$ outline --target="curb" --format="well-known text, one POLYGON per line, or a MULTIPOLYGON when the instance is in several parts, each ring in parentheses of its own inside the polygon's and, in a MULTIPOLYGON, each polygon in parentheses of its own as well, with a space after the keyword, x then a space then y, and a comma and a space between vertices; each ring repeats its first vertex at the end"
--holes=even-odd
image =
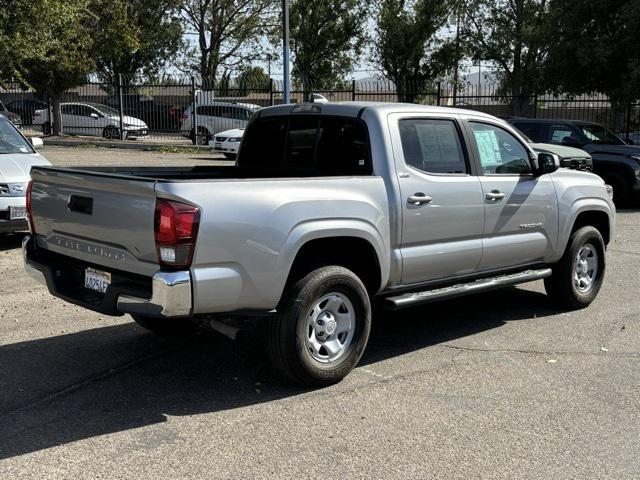
POLYGON ((149 144, 139 143, 135 144, 114 142, 92 141, 79 141, 52 139, 50 140, 43 136, 44 146, 66 146, 75 147, 92 146, 106 148, 111 148, 137 150, 148 150, 152 151, 157 148, 194 149, 205 151, 209 151, 212 147, 199 145, 179 145, 168 143, 149 144))

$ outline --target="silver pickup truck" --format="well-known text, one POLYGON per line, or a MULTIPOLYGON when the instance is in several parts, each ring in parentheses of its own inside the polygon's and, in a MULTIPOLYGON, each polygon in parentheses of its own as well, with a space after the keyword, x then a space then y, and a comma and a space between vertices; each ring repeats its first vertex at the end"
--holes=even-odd
POLYGON ((605 247, 613 236, 615 212, 610 190, 597 175, 559 167, 559 157, 548 153, 536 154, 522 136, 506 122, 480 112, 404 104, 289 104, 259 110, 248 124, 236 165, 186 168, 72 168, 34 167, 28 193, 28 214, 32 233, 23 244, 26 270, 60 299, 109 315, 130 314, 141 326, 156 332, 177 333, 205 323, 226 327, 261 316, 265 326, 267 351, 276 369, 291 379, 311 386, 338 382, 356 366, 368 342, 374 297, 396 309, 541 279, 550 297, 566 308, 584 308, 595 299, 605 273, 605 247))

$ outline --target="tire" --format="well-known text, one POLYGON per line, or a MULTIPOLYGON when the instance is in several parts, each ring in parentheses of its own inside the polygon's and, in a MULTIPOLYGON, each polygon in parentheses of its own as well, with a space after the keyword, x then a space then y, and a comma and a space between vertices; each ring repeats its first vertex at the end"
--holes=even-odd
POLYGON ((371 308, 369 296, 361 280, 351 270, 338 266, 326 266, 314 270, 288 288, 279 306, 277 316, 268 323, 266 334, 267 353, 272 364, 281 375, 293 381, 307 386, 320 387, 337 383, 353 370, 361 358, 367 344, 371 327, 371 308))
POLYGON ((159 318, 136 315, 131 315, 134 321, 139 325, 145 329, 156 334, 166 336, 179 336, 188 334, 196 330, 195 325, 190 318, 159 318))
POLYGON ((235 160, 236 158, 236 154, 232 153, 223 153, 224 157, 230 160, 235 160))
POLYGON ((629 199, 629 187, 627 183, 623 177, 619 175, 614 174, 606 178, 606 182, 613 187, 613 200, 616 206, 620 206, 626 203, 629 199))
POLYGON ((190 138, 194 145, 201 145, 205 146, 208 145, 210 138, 211 140, 211 135, 207 129, 202 127, 198 127, 198 134, 197 143, 196 140, 193 128, 190 133, 190 138))
POLYGON ((545 289, 548 295, 562 308, 572 310, 584 308, 591 304, 596 297, 602 285, 606 267, 604 242, 600 233, 595 227, 585 226, 575 231, 570 238, 564 254, 560 261, 554 266, 552 275, 544 280, 545 289), (585 270, 577 272, 579 262, 583 265, 585 270), (586 284, 586 277, 591 278, 588 288, 586 284), (585 263, 581 260, 585 258, 585 263))
POLYGON ((119 129, 111 125, 104 128, 102 136, 107 139, 120 139, 120 133, 119 129))

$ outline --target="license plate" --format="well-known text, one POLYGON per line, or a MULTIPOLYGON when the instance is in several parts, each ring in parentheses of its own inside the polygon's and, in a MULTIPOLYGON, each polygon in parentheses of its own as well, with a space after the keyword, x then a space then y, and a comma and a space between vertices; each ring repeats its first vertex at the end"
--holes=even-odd
POLYGON ((218 142, 214 143, 214 148, 219 149, 223 148, 222 147, 222 144, 218 142))
POLYGON ((9 209, 9 216, 10 220, 15 220, 26 219, 27 212, 26 211, 26 207, 16 207, 10 206, 9 209))
POLYGON ((105 272, 90 268, 85 269, 85 288, 104 294, 111 283, 111 273, 105 272))

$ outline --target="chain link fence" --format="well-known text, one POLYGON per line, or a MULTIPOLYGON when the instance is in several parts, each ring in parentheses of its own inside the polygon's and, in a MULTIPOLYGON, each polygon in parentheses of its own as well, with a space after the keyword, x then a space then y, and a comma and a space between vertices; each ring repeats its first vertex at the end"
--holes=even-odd
MULTIPOLYGON (((284 82, 266 78, 254 79, 225 79, 216 82, 198 81, 192 77, 170 77, 153 82, 139 82, 121 76, 111 79, 89 82, 59 94, 61 132, 68 135, 116 140, 178 144, 206 144, 216 134, 226 130, 243 128, 252 114, 259 108, 282 103, 284 82)), ((542 118, 584 120, 603 124, 632 141, 640 140, 640 103, 614 104, 603 94, 573 96, 547 94, 510 95, 498 84, 467 84, 405 82, 399 84, 386 80, 371 79, 340 82, 330 88, 318 88, 293 84, 291 102, 316 101, 404 102, 455 107, 481 111, 503 118, 516 116, 542 118)), ((0 86, 0 114, 7 116, 28 135, 49 134, 55 131, 54 98, 12 84, 0 86)))

